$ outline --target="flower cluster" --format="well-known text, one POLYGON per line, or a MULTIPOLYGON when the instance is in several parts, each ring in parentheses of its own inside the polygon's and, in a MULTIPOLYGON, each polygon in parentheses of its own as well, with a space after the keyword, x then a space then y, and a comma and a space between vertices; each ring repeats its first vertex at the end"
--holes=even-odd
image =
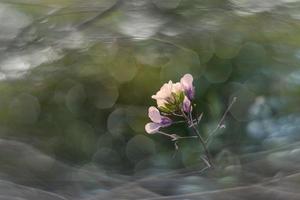
POLYGON ((218 129, 226 127, 223 123, 228 112, 233 105, 236 100, 235 96, 232 101, 226 110, 217 126, 213 131, 209 133, 206 139, 200 134, 198 126, 202 117, 202 113, 200 116, 194 116, 192 112, 193 112, 193 106, 192 102, 195 96, 195 89, 193 85, 193 78, 191 74, 186 74, 181 78, 180 82, 174 83, 170 81, 164 84, 156 94, 151 97, 156 100, 157 107, 151 106, 148 111, 148 115, 152 122, 150 122, 145 125, 145 129, 147 133, 152 134, 158 133, 171 138, 174 143, 176 149, 178 149, 177 142, 181 139, 188 139, 193 138, 198 139, 203 148, 204 152, 204 156, 201 156, 202 160, 207 164, 207 168, 213 167, 213 163, 210 154, 208 150, 208 144, 210 140, 218 129), (192 130, 193 134, 192 136, 180 136, 176 134, 169 134, 160 130, 162 128, 168 127, 173 124, 178 122, 182 122, 186 123, 188 127, 192 130), (183 119, 182 121, 173 121, 173 116, 175 120, 179 117, 183 119))
POLYGON ((169 82, 164 84, 156 94, 151 97, 156 100, 157 107, 151 106, 148 111, 148 115, 152 122, 146 124, 145 129, 147 133, 152 134, 157 133, 159 130, 161 128, 170 126, 173 122, 168 116, 177 115, 185 115, 189 116, 192 110, 192 105, 191 101, 194 99, 195 93, 195 89, 193 85, 193 78, 191 74, 186 74, 181 78, 180 82, 174 83, 170 80, 169 82))

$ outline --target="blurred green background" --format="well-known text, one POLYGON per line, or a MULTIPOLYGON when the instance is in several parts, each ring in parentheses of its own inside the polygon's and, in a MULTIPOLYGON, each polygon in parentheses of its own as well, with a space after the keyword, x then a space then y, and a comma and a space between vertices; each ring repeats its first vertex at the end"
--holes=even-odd
MULTIPOLYGON (((60 162, 76 167, 91 165, 107 174, 132 175, 145 176, 149 174, 193 167, 200 168, 203 164, 200 158, 202 150, 197 141, 183 141, 179 143, 180 149, 175 153, 172 141, 160 135, 147 135, 144 130, 144 125, 148 122, 147 111, 148 107, 156 104, 150 97, 168 80, 178 81, 186 73, 191 73, 195 78, 197 113, 205 113, 199 128, 204 137, 215 127, 233 97, 239 98, 225 120, 226 129, 219 130, 209 147, 219 171, 215 174, 226 183, 234 184, 238 181, 223 173, 235 172, 227 166, 243 167, 243 156, 261 152, 269 152, 298 143, 300 126, 299 102, 300 98, 300 3, 296 0, 267 0, 262 2, 257 0, 140 0, 123 1, 113 0, 30 0, 24 1, 14 0, 6 1, 0 0, 0 136, 3 141, 10 140, 21 142, 60 162)), ((11 150, 0 156, 0 164, 4 174, 18 171, 22 166, 10 160, 11 150)), ((169 133, 188 135, 188 131, 182 125, 169 129, 169 133)), ((286 154, 272 155, 267 158, 270 164, 283 164, 280 160, 286 154)), ((261 173, 274 175, 281 170, 280 166, 274 173, 267 170, 261 173)), ((45 176, 31 171, 31 177, 45 176)), ((36 161, 34 156, 30 162, 33 167, 36 161)))

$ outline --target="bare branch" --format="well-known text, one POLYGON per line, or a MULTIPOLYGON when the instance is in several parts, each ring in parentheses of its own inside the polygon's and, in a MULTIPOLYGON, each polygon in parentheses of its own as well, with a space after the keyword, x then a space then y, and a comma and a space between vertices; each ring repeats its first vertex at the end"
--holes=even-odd
MULTIPOLYGON (((210 154, 207 147, 205 142, 197 128, 193 122, 193 119, 188 117, 183 110, 181 110, 182 114, 185 118, 187 122, 188 125, 191 125, 191 127, 198 139, 204 150, 206 158, 207 158, 207 162, 209 163, 208 167, 213 167, 213 165, 210 154)), ((191 114, 190 117, 192 117, 191 114)))
POLYGON ((200 123, 200 121, 201 121, 203 116, 203 112, 202 112, 197 119, 197 122, 200 123))
POLYGON ((236 101, 237 99, 237 97, 234 97, 224 113, 218 124, 214 130, 209 133, 207 138, 205 142, 206 143, 208 143, 211 138, 213 138, 213 137, 215 134, 219 129, 220 128, 225 128, 225 125, 223 123, 228 113, 236 101))

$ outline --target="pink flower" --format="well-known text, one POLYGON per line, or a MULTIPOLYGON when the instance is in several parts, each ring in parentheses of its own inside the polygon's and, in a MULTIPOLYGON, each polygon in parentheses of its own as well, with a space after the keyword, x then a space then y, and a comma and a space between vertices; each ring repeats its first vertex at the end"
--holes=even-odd
POLYGON ((169 83, 165 83, 155 95, 151 95, 153 96, 151 97, 157 101, 157 105, 158 107, 162 107, 167 103, 174 102, 174 96, 171 94, 177 94, 184 91, 181 84, 179 83, 172 83, 172 81, 167 82, 169 83))
POLYGON ((161 127, 166 127, 171 125, 172 124, 172 120, 169 118, 161 115, 159 111, 156 107, 152 106, 148 109, 148 115, 152 122, 148 123, 145 125, 145 129, 147 133, 152 134, 157 133, 161 127))
MULTIPOLYGON (((166 104, 171 104, 175 103, 175 99, 174 95, 176 96, 182 92, 191 100, 193 99, 195 94, 195 90, 193 84, 193 78, 191 74, 186 74, 181 78, 180 82, 174 83, 170 80, 167 84, 166 82, 155 95, 152 95, 152 98, 156 100, 158 108, 159 107, 165 107, 166 104)), ((176 103, 180 103, 182 102, 178 102, 176 103)))
POLYGON ((194 98, 195 93, 195 89, 193 85, 193 76, 190 74, 185 74, 181 79, 180 81, 181 85, 184 90, 186 96, 191 100, 194 98))

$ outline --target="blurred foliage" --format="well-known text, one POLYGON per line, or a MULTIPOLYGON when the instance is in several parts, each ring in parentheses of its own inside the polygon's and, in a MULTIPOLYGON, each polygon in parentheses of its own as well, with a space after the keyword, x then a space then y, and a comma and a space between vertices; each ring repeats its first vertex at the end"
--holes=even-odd
MULTIPOLYGON (((253 5, 247 1, 229 0, 202 1, 198 0, 136 1, 108 1, 32 0, 24 2, 14 0, 0 2, 0 40, 2 44, 0 63, 0 137, 26 141, 59 160, 76 165, 80 165, 92 162, 102 169, 130 174, 151 169, 168 169, 192 166, 202 164, 199 155, 202 150, 196 141, 179 142, 180 150, 174 154, 174 146, 168 139, 158 135, 148 136, 143 129, 147 120, 147 108, 156 103, 150 98, 164 82, 170 80, 177 81, 184 73, 190 73, 195 77, 197 113, 205 113, 200 130, 205 137, 213 130, 232 97, 236 96, 238 100, 225 121, 227 128, 218 132, 209 147, 219 166, 230 164, 239 165, 235 155, 271 149, 296 140, 300 137, 295 135, 299 125, 293 122, 299 120, 300 80, 299 70, 300 56, 300 31, 299 14, 293 12, 294 6, 300 6, 297 2, 286 3, 282 1, 263 7, 253 5), (11 14, 10 22, 5 23, 4 9, 11 14), (13 36, 8 38, 7 32, 13 36)), ((191 134, 179 125, 170 130, 182 135, 191 134)), ((235 181, 225 179, 220 181, 228 182, 235 181)))

